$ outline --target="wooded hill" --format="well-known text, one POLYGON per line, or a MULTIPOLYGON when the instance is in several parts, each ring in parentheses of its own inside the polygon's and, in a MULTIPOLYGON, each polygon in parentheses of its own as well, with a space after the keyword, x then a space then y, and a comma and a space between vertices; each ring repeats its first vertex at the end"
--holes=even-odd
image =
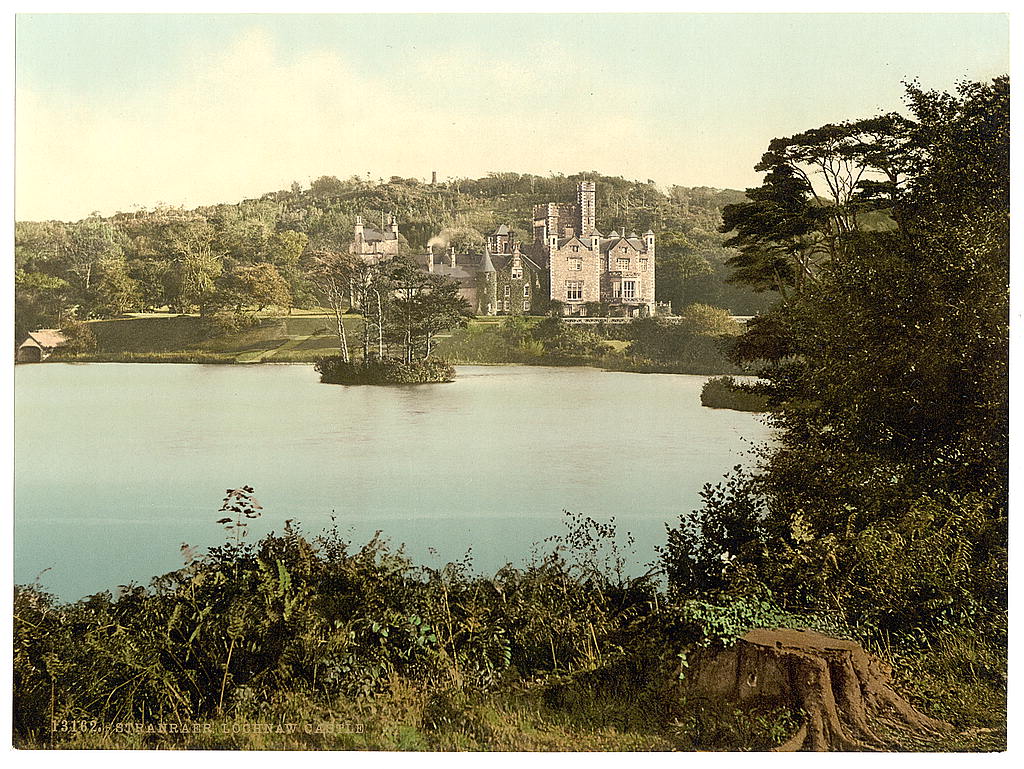
POLYGON ((694 301, 725 307, 738 314, 752 314, 768 305, 766 298, 744 287, 727 285, 725 260, 735 252, 723 247, 719 229, 723 207, 744 200, 744 192, 676 186, 663 190, 654 184, 591 173, 544 176, 501 172, 478 179, 450 179, 435 184, 394 176, 388 180, 321 176, 305 188, 299 184, 247 200, 191 209, 163 207, 67 222, 18 222, 16 226, 16 284, 18 328, 60 325, 70 318, 106 317, 165 306, 179 312, 210 309, 213 305, 261 307, 311 307, 318 301, 306 277, 304 261, 315 250, 347 250, 355 218, 360 214, 371 227, 393 213, 400 224, 402 251, 421 252, 434 237, 459 249, 481 249, 484 235, 504 222, 523 240, 532 240, 532 212, 536 203, 574 201, 576 182, 584 178, 596 181, 598 226, 605 232, 653 229, 658 235, 658 298, 679 308, 694 301))

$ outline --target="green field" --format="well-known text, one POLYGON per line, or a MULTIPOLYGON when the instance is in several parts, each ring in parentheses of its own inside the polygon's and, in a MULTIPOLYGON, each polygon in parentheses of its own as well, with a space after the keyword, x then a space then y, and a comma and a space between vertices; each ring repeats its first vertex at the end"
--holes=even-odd
MULTIPOLYGON (((289 316, 268 316, 259 318, 257 325, 237 332, 217 333, 207 320, 197 315, 142 314, 116 319, 90 321, 89 325, 97 340, 96 351, 74 355, 63 354, 53 360, 125 362, 184 362, 207 363, 312 362, 325 355, 337 354, 338 348, 333 314, 308 312, 289 316)), ((487 333, 498 329, 505 319, 500 317, 482 317, 471 320, 468 328, 437 336, 436 356, 459 362, 512 362, 504 352, 487 349, 496 342, 495 335, 487 333)), ((362 319, 358 314, 343 318, 352 350, 358 346, 362 332, 362 319)), ((541 318, 525 317, 527 326, 540 322, 541 318)))
MULTIPOLYGON (((337 352, 337 340, 333 332, 335 321, 333 316, 325 314, 309 314, 278 317, 261 317, 255 326, 237 332, 217 333, 206 320, 195 315, 154 314, 135 317, 93 321, 89 324, 97 340, 96 351, 72 357, 76 360, 147 362, 230 362, 246 363, 267 361, 280 362, 314 362, 316 358, 337 352)), ((349 315, 344 321, 352 342, 361 334, 361 318, 349 315)))

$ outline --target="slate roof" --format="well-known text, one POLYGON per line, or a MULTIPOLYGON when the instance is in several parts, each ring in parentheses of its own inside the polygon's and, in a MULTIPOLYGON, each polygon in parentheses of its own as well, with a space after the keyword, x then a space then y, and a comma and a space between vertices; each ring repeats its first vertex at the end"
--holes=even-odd
POLYGON ((490 256, 489 251, 485 250, 480 263, 479 271, 484 272, 496 272, 490 256))
MULTIPOLYGON (((463 285, 473 285, 474 278, 478 273, 508 269, 511 265, 514 254, 478 254, 462 253, 455 256, 456 267, 450 267, 450 254, 433 254, 434 265, 433 273, 457 280, 463 285)), ((525 266, 538 272, 543 269, 536 261, 521 253, 522 262, 525 266)), ((414 257, 416 264, 422 269, 426 270, 430 254, 419 254, 414 257)))
POLYGON ((505 236, 509 235, 509 230, 506 224, 500 224, 492 234, 490 235, 505 236))
POLYGON ((385 234, 371 228, 364 227, 363 234, 364 241, 369 242, 375 242, 387 240, 396 240, 396 234, 388 230, 385 234))
POLYGON ((616 237, 601 241, 600 248, 601 253, 607 253, 614 248, 625 242, 637 251, 644 251, 646 247, 645 242, 638 238, 630 238, 616 237))

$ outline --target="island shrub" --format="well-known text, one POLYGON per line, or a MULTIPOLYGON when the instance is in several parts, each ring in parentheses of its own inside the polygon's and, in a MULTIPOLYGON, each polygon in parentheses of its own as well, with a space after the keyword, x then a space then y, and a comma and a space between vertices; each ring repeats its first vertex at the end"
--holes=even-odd
POLYGON ((766 396, 756 391, 755 387, 738 383, 730 376, 710 378, 704 385, 701 392, 701 405, 712 408, 722 408, 753 412, 768 412, 768 400, 766 396))
POLYGON ((389 358, 374 358, 361 362, 345 362, 338 356, 329 356, 318 359, 314 368, 321 376, 321 382, 332 384, 359 385, 419 384, 428 383, 440 383, 454 381, 455 373, 454 367, 445 361, 435 360, 415 360, 410 362, 389 358))

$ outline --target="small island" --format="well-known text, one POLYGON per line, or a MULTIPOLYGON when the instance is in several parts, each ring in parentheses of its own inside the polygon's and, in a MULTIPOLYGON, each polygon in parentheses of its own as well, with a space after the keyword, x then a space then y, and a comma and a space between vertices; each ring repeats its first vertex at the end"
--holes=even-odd
POLYGON ((339 356, 328 356, 317 361, 314 368, 321 376, 321 383, 349 385, 397 385, 453 382, 455 377, 455 367, 444 361, 436 360, 421 360, 405 361, 389 358, 376 359, 371 358, 359 363, 345 361, 339 356))

